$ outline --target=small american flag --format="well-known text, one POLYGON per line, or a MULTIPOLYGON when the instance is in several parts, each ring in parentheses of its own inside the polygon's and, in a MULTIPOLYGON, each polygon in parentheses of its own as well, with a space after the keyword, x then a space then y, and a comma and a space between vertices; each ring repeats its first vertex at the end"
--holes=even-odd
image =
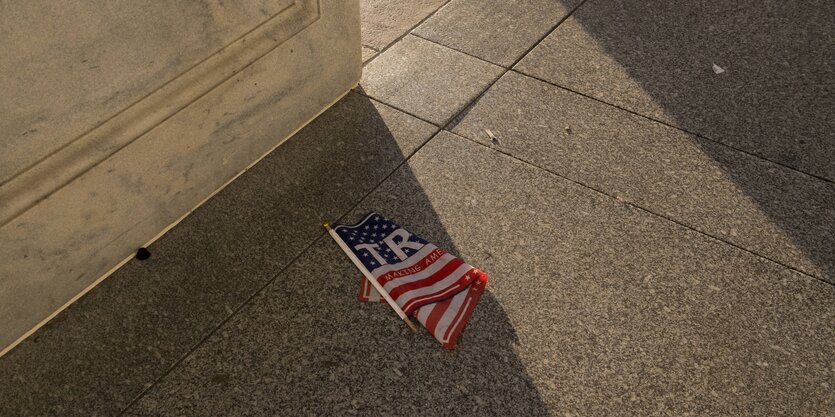
MULTIPOLYGON (((454 347, 455 340, 466 324, 487 282, 486 274, 376 213, 372 212, 356 225, 335 225, 334 230, 407 315, 413 316, 446 348, 454 347)), ((382 297, 363 276, 361 282, 359 296, 361 302, 383 302, 382 297)))

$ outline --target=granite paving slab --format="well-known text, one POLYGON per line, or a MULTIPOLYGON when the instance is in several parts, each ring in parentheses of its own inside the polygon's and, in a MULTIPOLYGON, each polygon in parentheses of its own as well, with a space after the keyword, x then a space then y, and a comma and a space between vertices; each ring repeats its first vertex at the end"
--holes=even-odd
POLYGON ((380 51, 411 30, 415 26, 450 0, 361 0, 362 43, 380 51))
POLYGON ((409 35, 377 57, 364 68, 360 89, 364 94, 420 117, 437 125, 443 125, 488 87, 504 70, 500 67, 423 39, 409 35))
POLYGON ((508 67, 521 57, 552 29, 581 1, 577 0, 562 1, 556 0, 519 0, 515 1, 497 0, 454 0, 433 15, 412 32, 416 35, 434 41, 504 67, 508 67))
POLYGON ((576 181, 807 273, 835 283, 835 205, 835 185, 819 179, 616 108, 517 73, 511 72, 501 79, 455 122, 454 132, 488 145, 494 144, 484 131, 488 128, 498 139, 497 149, 576 181))
POLYGON ((481 299, 456 351, 444 352, 426 332, 410 333, 384 304, 362 305, 355 301, 359 275, 331 241, 323 237, 246 307, 129 410, 128 415, 333 415, 337 414, 400 415, 825 415, 835 404, 832 350, 835 346, 835 290, 832 286, 648 213, 447 132, 440 133, 360 204, 348 219, 355 220, 373 208, 446 247, 490 273, 489 292, 481 299))
POLYGON ((785 2, 776 0, 731 2, 716 0, 691 1, 679 4, 663 1, 592 1, 585 3, 516 66, 520 71, 613 104, 829 180, 835 180, 835 119, 831 115, 835 102, 835 27, 831 22, 835 12, 835 1, 785 2))
POLYGON ((6 355, 0 358, 0 373, 8 383, 0 384, 1 415, 114 415, 183 356, 209 332, 275 276, 322 233, 321 222, 342 215, 434 133, 438 128, 355 93, 351 93, 150 246, 151 258, 143 261, 132 260, 6 355))

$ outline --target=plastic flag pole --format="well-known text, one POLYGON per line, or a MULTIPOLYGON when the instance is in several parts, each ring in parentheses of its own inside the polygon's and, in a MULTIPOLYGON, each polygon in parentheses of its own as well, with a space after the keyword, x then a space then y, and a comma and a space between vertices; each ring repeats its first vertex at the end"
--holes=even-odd
POLYGON ((378 282, 351 250, 331 227, 327 222, 323 225, 333 239, 354 264, 387 302, 398 315, 414 333, 417 331, 415 325, 410 321, 408 317, 396 302, 391 297, 388 293, 378 282))

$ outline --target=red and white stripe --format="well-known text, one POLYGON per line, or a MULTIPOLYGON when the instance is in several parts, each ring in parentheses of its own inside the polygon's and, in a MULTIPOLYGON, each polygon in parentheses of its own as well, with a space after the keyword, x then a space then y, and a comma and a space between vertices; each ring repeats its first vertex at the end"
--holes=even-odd
POLYGON ((415 316, 418 320, 445 348, 452 349, 458 336, 466 325, 480 296, 486 286, 487 278, 486 274, 474 269, 476 277, 473 283, 452 297, 439 302, 431 303, 420 307, 415 311, 415 316))
MULTIPOLYGON (((372 273, 395 301, 407 314, 412 315, 446 348, 453 348, 456 339, 466 324, 478 299, 483 291, 487 281, 486 274, 448 253, 430 244, 397 265, 386 265, 376 269, 372 273)), ((366 302, 384 302, 383 298, 366 279, 362 277, 358 300, 366 302)))

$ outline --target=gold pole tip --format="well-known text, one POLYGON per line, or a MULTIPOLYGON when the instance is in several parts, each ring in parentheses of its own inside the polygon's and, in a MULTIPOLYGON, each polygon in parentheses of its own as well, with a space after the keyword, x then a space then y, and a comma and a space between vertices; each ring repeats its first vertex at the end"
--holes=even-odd
POLYGON ((323 226, 326 230, 330 230, 331 228, 329 223, 324 223, 323 226))

